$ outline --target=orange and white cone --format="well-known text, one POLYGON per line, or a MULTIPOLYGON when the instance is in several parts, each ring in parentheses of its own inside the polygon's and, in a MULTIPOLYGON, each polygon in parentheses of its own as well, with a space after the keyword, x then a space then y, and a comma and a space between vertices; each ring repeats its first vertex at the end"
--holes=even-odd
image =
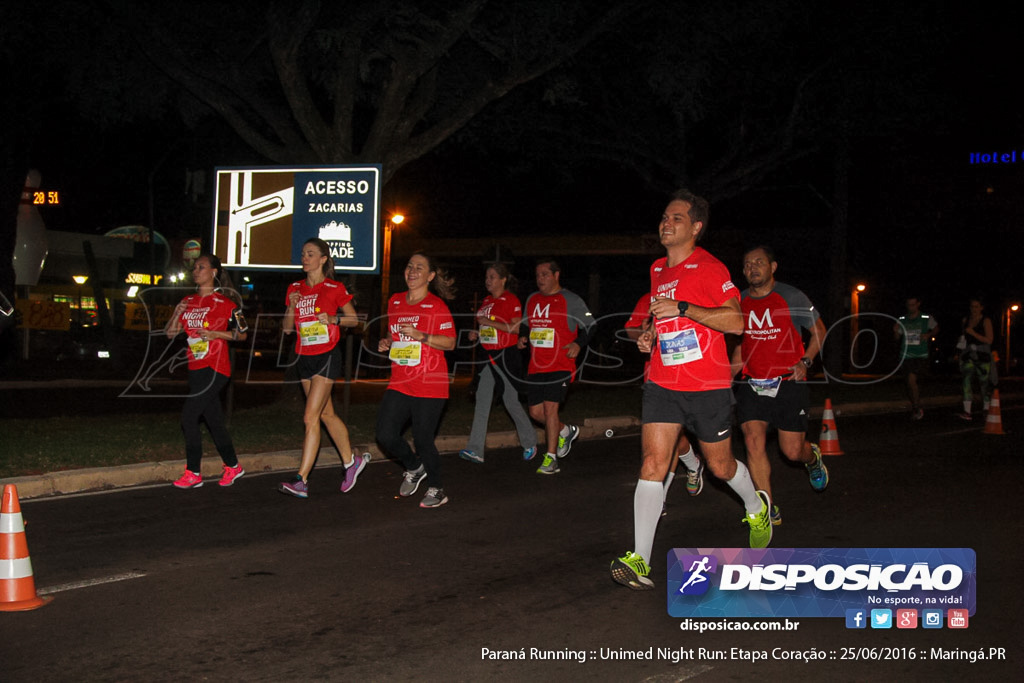
POLYGON ((36 593, 31 563, 25 537, 23 521, 16 486, 9 484, 4 487, 0 515, 0 611, 25 611, 35 609, 49 602, 52 598, 40 598, 36 593))
POLYGON ((819 447, 822 455, 843 455, 844 453, 840 447, 835 421, 834 415, 830 399, 826 399, 822 417, 822 421, 821 436, 819 442, 819 447))
POLYGON ((983 431, 986 434, 1004 435, 1004 431, 1002 430, 1000 406, 998 389, 994 389, 991 396, 989 408, 986 415, 986 422, 983 431))

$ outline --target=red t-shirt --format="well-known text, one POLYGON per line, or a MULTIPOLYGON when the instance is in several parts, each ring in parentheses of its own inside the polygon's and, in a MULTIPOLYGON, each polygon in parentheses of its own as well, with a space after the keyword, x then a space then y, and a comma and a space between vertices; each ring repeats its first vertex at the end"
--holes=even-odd
MULTIPOLYGON (((676 316, 655 321, 656 345, 652 348, 649 379, 660 386, 675 391, 707 391, 731 387, 730 365, 723 333, 704 326, 689 318, 676 316)), ((739 298, 739 291, 732 282, 727 268, 700 246, 687 259, 669 269, 666 257, 656 260, 651 268, 651 301, 660 296, 708 308, 717 308, 734 298, 739 298)))
MULTIPOLYGON (((642 328, 650 315, 650 308, 651 298, 649 293, 643 295, 638 301, 633 311, 623 327, 626 329, 642 328)), ((644 381, 647 381, 649 374, 650 359, 648 358, 644 364, 643 373, 644 381)))
POLYGON ((576 360, 567 356, 565 346, 577 340, 581 326, 587 328, 593 327, 594 321, 582 300, 575 293, 562 289, 548 296, 538 292, 530 296, 524 309, 524 317, 529 329, 529 342, 531 349, 528 374, 568 371, 574 377, 576 366, 576 360))
POLYGON ((645 294, 638 301, 633 311, 624 326, 625 329, 638 328, 642 328, 650 313, 650 308, 651 298, 649 294, 645 294))
POLYGON ((199 330, 226 331, 237 326, 235 315, 237 304, 227 297, 215 292, 206 296, 196 294, 185 297, 186 307, 179 318, 180 323, 187 336, 188 366, 191 371, 208 367, 225 376, 230 376, 230 360, 227 341, 222 339, 202 340, 199 335, 199 330))
POLYGON ((776 282, 772 291, 764 297, 756 298, 749 295, 749 289, 742 293, 741 304, 745 325, 745 330, 742 342, 743 374, 755 379, 770 379, 791 374, 792 367, 803 357, 805 349, 800 328, 811 330, 819 316, 809 299, 799 290, 783 283, 776 282))
POLYGON ((448 398, 450 383, 446 359, 443 351, 403 335, 399 331, 403 325, 410 325, 427 334, 455 337, 454 323, 448 307, 440 297, 430 293, 421 301, 415 304, 407 304, 406 299, 407 294, 403 292, 392 296, 388 303, 388 321, 392 343, 389 354, 392 364, 392 373, 388 388, 412 396, 424 398, 448 398))
POLYGON ((343 284, 329 279, 324 280, 311 288, 305 280, 292 283, 288 288, 285 299, 286 305, 289 305, 291 292, 297 291, 301 297, 295 308, 294 324, 297 334, 295 350, 298 355, 316 355, 328 352, 336 346, 340 337, 339 325, 323 325, 318 319, 318 314, 325 313, 329 316, 339 315, 339 310, 353 299, 343 284))
MULTIPOLYGON (((496 298, 488 295, 477 312, 476 317, 484 317, 499 323, 507 324, 522 317, 522 309, 519 299, 512 292, 506 291, 496 298)), ((486 349, 494 351, 516 345, 518 340, 517 332, 507 332, 499 328, 481 324, 479 328, 479 339, 482 346, 486 349)))

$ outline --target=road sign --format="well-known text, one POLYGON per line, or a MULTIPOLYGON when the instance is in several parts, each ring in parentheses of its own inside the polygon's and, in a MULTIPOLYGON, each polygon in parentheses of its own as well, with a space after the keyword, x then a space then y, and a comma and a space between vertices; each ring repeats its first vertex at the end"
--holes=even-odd
POLYGON ((328 242, 337 272, 379 273, 380 199, 381 165, 326 167, 312 166, 296 167, 216 168, 216 190, 213 241, 214 250, 225 266, 266 269, 298 269, 302 244, 308 239, 318 237, 328 242))

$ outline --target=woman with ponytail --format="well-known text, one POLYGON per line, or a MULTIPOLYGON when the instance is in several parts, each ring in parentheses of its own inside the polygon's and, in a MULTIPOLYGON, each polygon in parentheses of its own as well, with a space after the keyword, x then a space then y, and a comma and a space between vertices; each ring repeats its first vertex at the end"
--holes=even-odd
POLYGON ((355 327, 358 321, 351 297, 343 283, 334 280, 335 274, 328 244, 319 238, 311 238, 304 243, 301 254, 301 266, 307 277, 290 285, 286 295, 286 310, 282 326, 284 333, 296 332, 297 371, 306 397, 304 416, 305 434, 299 470, 294 479, 279 484, 279 491, 304 499, 308 497, 308 479, 319 452, 322 422, 346 468, 340 491, 345 493, 351 490, 371 457, 366 453, 357 457, 352 451, 347 427, 334 411, 331 396, 334 381, 341 375, 342 361, 338 345, 341 327, 355 327))
POLYGON ((207 253, 199 256, 194 263, 192 276, 197 288, 195 293, 184 298, 176 307, 165 329, 167 338, 173 338, 183 331, 187 334, 188 376, 189 392, 182 411, 181 424, 186 446, 186 468, 183 475, 172 484, 181 489, 200 488, 203 482, 201 472, 202 444, 200 421, 205 421, 223 462, 223 474, 219 482, 222 487, 230 486, 244 473, 227 430, 219 395, 230 380, 231 366, 228 342, 245 340, 248 329, 241 311, 240 301, 218 257, 207 253))

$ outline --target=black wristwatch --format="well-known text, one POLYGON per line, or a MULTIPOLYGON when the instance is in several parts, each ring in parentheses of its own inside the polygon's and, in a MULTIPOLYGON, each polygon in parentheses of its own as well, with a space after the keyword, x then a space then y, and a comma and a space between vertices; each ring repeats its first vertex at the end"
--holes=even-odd
POLYGON ((804 357, 800 359, 803 364, 809 369, 813 366, 813 362, 809 357, 804 357))
POLYGON ((689 302, 684 301, 680 301, 677 303, 678 313, 679 317, 684 317, 690 305, 689 302))

